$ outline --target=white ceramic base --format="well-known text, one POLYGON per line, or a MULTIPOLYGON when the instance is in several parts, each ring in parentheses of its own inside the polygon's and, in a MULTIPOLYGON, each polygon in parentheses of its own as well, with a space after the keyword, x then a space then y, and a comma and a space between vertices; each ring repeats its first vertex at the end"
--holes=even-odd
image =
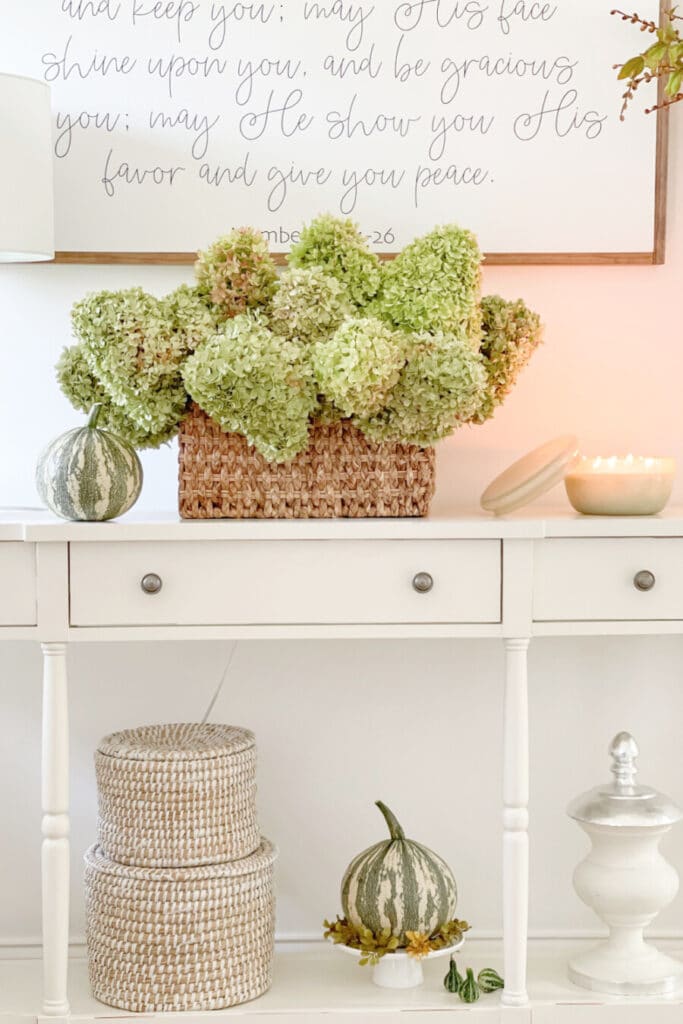
POLYGON ((643 943, 636 957, 632 951, 626 955, 621 954, 606 943, 602 943, 570 961, 568 971, 569 978, 575 984, 594 991, 627 996, 662 996, 674 994, 683 987, 683 963, 660 952, 651 944, 643 943))
MULTIPOLYGON (((389 989, 407 989, 420 986, 424 980, 424 974, 422 965, 424 960, 450 956, 461 949, 465 941, 463 937, 459 942, 449 947, 429 953, 426 957, 416 958, 404 952, 386 953, 372 969, 372 982, 377 986, 389 989)), ((339 944, 334 947, 359 959, 363 955, 361 951, 339 944)))
POLYGON ((417 987, 424 982, 424 974, 421 960, 409 956, 397 955, 386 955, 372 969, 372 982, 379 987, 394 989, 404 989, 417 987))

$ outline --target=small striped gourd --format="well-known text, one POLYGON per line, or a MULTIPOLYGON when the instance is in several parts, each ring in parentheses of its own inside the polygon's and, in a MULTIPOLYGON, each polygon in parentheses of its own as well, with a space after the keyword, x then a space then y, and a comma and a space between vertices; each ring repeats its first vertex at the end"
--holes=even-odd
POLYGON ((48 446, 39 458, 36 471, 36 486, 42 501, 56 514, 64 519, 80 521, 102 521, 121 515, 131 508, 140 494, 143 476, 140 461, 134 449, 125 441, 109 431, 96 427, 101 407, 97 404, 91 408, 86 426, 73 429, 60 436, 48 446))
POLYGON ((458 970, 455 959, 451 956, 450 960, 448 972, 444 979, 444 986, 449 993, 458 994, 463 979, 458 970))
POLYGON ((394 815, 382 802, 378 800, 377 805, 384 817, 391 837, 363 851, 349 865, 342 881, 341 900, 345 918, 357 928, 364 927, 376 934, 387 928, 399 939, 401 946, 406 944, 405 932, 410 931, 431 935, 441 926, 454 918, 457 900, 456 882, 450 868, 439 856, 420 844, 408 839, 394 815))
POLYGON ((478 984, 474 977, 472 968, 467 968, 466 972, 466 976, 461 983, 459 990, 459 996, 462 1001, 466 1003, 474 1003, 479 999, 480 993, 480 989, 478 984))
POLYGON ((487 993, 493 992, 504 987, 504 981, 497 971, 491 968, 485 968, 480 971, 477 978, 478 985, 482 992, 487 993))

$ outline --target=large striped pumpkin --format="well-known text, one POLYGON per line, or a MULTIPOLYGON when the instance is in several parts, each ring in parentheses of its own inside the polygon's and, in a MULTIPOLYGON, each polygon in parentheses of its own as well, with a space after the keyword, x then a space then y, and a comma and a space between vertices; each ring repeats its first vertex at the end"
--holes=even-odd
POLYGON ((365 927, 376 933, 388 927, 405 945, 405 932, 412 931, 431 935, 442 925, 454 919, 457 900, 456 882, 450 868, 439 856, 420 844, 406 838, 403 830, 392 812, 379 800, 377 804, 389 828, 390 838, 363 851, 350 864, 343 879, 341 897, 344 916, 356 927, 365 927))
POLYGON ((134 449, 125 441, 112 432, 96 427, 101 407, 98 403, 91 410, 86 425, 66 432, 50 444, 39 458, 36 473, 36 485, 41 499, 57 515, 68 520, 87 521, 107 520, 123 514, 135 503, 141 491, 143 475, 140 461, 134 449))

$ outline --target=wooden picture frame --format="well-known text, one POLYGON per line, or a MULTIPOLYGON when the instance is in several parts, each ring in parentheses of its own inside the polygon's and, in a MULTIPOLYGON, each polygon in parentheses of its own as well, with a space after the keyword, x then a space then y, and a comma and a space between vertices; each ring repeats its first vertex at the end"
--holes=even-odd
MULTIPOLYGON (((486 252, 484 256, 486 264, 495 266, 518 265, 582 265, 586 266, 617 265, 627 266, 664 265, 666 257, 666 236, 668 180, 669 107, 656 111, 655 183, 652 250, 638 252, 486 252)), ((196 252, 122 251, 95 251, 57 250, 51 264, 120 265, 192 265, 198 256, 196 252)), ((278 252, 272 254, 276 264, 285 266, 288 253, 278 252)), ((664 84, 661 77, 658 81, 658 104, 665 99, 664 84)), ((669 0, 660 0, 660 23, 665 18, 669 0)), ((393 252, 377 254, 381 260, 391 260, 398 254, 393 252)))

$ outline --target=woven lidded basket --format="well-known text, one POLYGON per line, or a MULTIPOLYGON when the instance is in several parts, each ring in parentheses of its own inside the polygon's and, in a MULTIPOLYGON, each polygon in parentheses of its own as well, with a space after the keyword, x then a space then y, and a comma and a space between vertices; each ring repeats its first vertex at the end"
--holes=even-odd
POLYGON ((155 725, 117 732, 102 740, 95 755, 99 815, 98 822, 98 842, 109 857, 121 863, 151 867, 185 867, 235 860, 248 856, 258 848, 260 840, 256 811, 256 751, 254 735, 250 731, 230 726, 210 723, 155 725))
POLYGON ((271 982, 274 933, 273 865, 277 854, 272 844, 264 838, 256 851, 241 861, 200 867, 167 869, 135 867, 117 864, 96 844, 85 854, 86 934, 90 980, 94 996, 104 1003, 133 1012, 196 1011, 218 1009, 253 999, 266 992, 271 982))
POLYGON ((413 517, 426 515, 435 489, 435 456, 433 447, 424 449, 411 445, 370 442, 347 419, 328 425, 313 425, 308 448, 286 464, 269 463, 241 435, 225 432, 198 407, 194 404, 179 428, 179 510, 182 518, 264 518, 413 517))

